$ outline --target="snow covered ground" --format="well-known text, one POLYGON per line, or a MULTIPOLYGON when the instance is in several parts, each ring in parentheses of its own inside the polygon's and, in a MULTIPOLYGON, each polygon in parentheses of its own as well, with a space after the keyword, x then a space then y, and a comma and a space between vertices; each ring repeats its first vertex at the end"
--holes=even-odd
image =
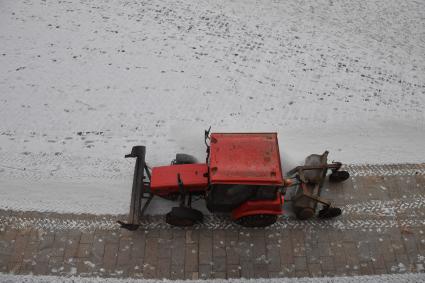
POLYGON ((345 1, 204 0, 200 1, 176 0, 129 1, 107 0, 98 1, 84 0, 61 1, 49 0, 22 1, 2 0, 0 4, 0 163, 0 208, 102 213, 126 213, 130 194, 133 161, 122 159, 135 144, 145 144, 148 150, 147 159, 151 165, 167 164, 178 151, 204 158, 203 130, 211 125, 214 131, 278 131, 285 169, 300 162, 306 155, 331 150, 330 158, 347 163, 388 163, 425 162, 425 134, 425 1, 345 1))

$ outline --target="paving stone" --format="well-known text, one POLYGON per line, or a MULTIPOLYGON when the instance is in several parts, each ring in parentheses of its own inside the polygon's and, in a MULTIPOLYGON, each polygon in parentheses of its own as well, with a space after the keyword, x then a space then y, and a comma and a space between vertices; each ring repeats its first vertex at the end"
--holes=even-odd
POLYGON ((168 240, 172 240, 173 238, 173 232, 174 231, 170 230, 163 229, 159 231, 159 239, 168 240))
POLYGON ((280 248, 280 244, 267 244, 266 247, 266 252, 267 250, 266 256, 268 264, 268 271, 271 272, 276 272, 280 271, 281 261, 280 248))
POLYGON ((91 256, 92 254, 92 244, 80 244, 78 247, 77 257, 82 258, 87 258, 91 256))
POLYGON ((309 264, 308 265, 308 269, 310 276, 314 277, 318 277, 322 276, 323 273, 322 272, 321 264, 317 263, 311 263, 309 264))
POLYGON ((254 278, 268 278, 269 276, 267 264, 263 263, 254 263, 254 278))
POLYGON ((21 266, 19 272, 19 274, 30 274, 32 273, 32 269, 33 267, 32 262, 27 260, 28 261, 23 260, 25 261, 22 261, 21 266))
POLYGON ((295 264, 286 264, 281 267, 281 269, 280 273, 281 273, 283 277, 294 277, 295 275, 295 264))
POLYGON ((240 278, 240 273, 241 269, 239 265, 232 264, 228 264, 227 267, 226 277, 229 278, 240 278))
POLYGON ((94 241, 91 247, 92 247, 91 253, 92 255, 92 259, 95 264, 100 264, 103 262, 103 258, 105 251, 105 243, 101 235, 95 235, 94 240, 94 241))
POLYGON ((346 258, 347 265, 352 266, 359 266, 360 261, 357 252, 357 248, 355 242, 345 242, 343 243, 345 254, 348 255, 346 258))
POLYGON ((69 233, 65 244, 64 259, 67 260, 67 259, 77 257, 78 255, 80 241, 81 233, 74 231, 70 233, 69 233))
POLYGON ((158 239, 160 234, 159 230, 155 229, 156 230, 146 230, 144 231, 146 239, 147 238, 154 239, 158 239))
POLYGON ((212 240, 212 233, 208 231, 204 230, 199 232, 199 264, 202 265, 210 265, 212 261, 212 245, 213 247, 212 240))
POLYGON ((230 264, 239 264, 240 259, 239 252, 240 254, 240 250, 238 246, 237 247, 237 242, 233 242, 228 245, 230 246, 226 246, 226 255, 227 263, 230 264))
POLYGON ((144 258, 143 273, 145 278, 156 278, 157 271, 158 255, 158 238, 152 237, 146 237, 145 246, 145 253, 144 258))
POLYGON ((253 278, 254 276, 254 265, 252 261, 241 261, 240 265, 241 267, 241 277, 244 278, 253 278))
POLYGON ((238 246, 238 238, 239 232, 235 230, 227 230, 225 234, 225 245, 227 264, 230 265, 238 265, 240 260, 240 250, 238 246))
POLYGON ((63 269, 59 272, 60 276, 63 276, 76 275, 80 259, 78 258, 67 258, 63 263, 63 269))
POLYGON ((25 247, 24 252, 22 259, 24 262, 27 261, 35 261, 37 256, 39 247, 39 243, 37 242, 28 242, 25 247))
POLYGON ((293 253, 294 256, 305 256, 305 248, 304 235, 303 231, 299 230, 291 230, 290 233, 289 237, 290 237, 292 243, 293 253))
POLYGON ((118 248, 117 243, 108 242, 105 245, 103 260, 103 268, 110 272, 114 270, 116 266, 118 253, 118 248))
POLYGON ((239 234, 239 242, 238 244, 240 260, 241 261, 251 260, 253 256, 253 251, 254 243, 250 233, 246 231, 240 231, 239 234))
POLYGON ((94 242, 94 233, 92 232, 85 232, 81 234, 80 241, 81 244, 90 244, 94 242))
POLYGON ((8 265, 10 256, 1 255, 0 253, 0 272, 3 272, 4 273, 8 271, 7 267, 8 265))
POLYGON ((19 274, 22 264, 22 261, 10 261, 8 264, 8 269, 7 267, 8 273, 15 274, 19 274))
POLYGON ((77 269, 77 273, 83 275, 88 276, 92 274, 96 269, 96 264, 93 263, 91 259, 85 258, 80 258, 80 261, 78 262, 77 269))
POLYGON ((198 244, 196 243, 192 243, 190 244, 186 244, 185 251, 185 272, 194 272, 198 270, 198 255, 199 257, 198 248, 198 244))
POLYGON ((132 240, 130 240, 131 244, 131 258, 134 259, 142 259, 144 258, 145 250, 145 241, 146 239, 144 233, 140 231, 136 231, 133 236, 132 240))
POLYGON ((172 280, 185 279, 184 266, 185 265, 176 265, 172 264, 171 267, 171 278, 172 280))
POLYGON ((10 242, 15 240, 17 235, 19 231, 15 229, 7 229, 1 230, 0 228, 0 239, 1 241, 10 242))
POLYGON ((318 251, 321 256, 331 256, 334 254, 332 254, 329 242, 319 242, 317 247, 318 251))
POLYGON ((214 272, 226 272, 226 257, 224 256, 222 257, 214 257, 213 260, 212 268, 214 272))
POLYGON ((334 260, 335 269, 336 268, 345 268, 345 267, 347 264, 346 260, 346 256, 344 248, 343 243, 342 241, 334 241, 330 246, 334 260))
POLYGON ((360 265, 359 271, 361 275, 373 275, 374 273, 373 265, 372 262, 361 262, 360 265))
POLYGON ((159 258, 158 261, 157 266, 158 278, 163 278, 165 279, 170 278, 171 274, 171 258, 159 258))
POLYGON ((135 232, 127 229, 120 229, 118 234, 120 239, 121 241, 121 239, 130 240, 130 241, 133 240, 133 235, 134 237, 135 232))
POLYGON ((117 266, 121 267, 125 267, 130 265, 131 259, 131 250, 132 242, 130 239, 126 238, 121 238, 119 244, 117 255, 117 266))
POLYGON ((320 259, 322 271, 333 271, 335 269, 334 262, 334 258, 330 256, 322 256, 320 259))
POLYGON ((127 270, 130 277, 138 278, 142 278, 143 277, 144 259, 142 258, 134 258, 132 257, 128 266, 127 270))
POLYGON ((172 230, 173 238, 174 239, 183 239, 185 243, 186 234, 186 231, 182 229, 174 229, 172 230))
POLYGON ((16 238, 14 245, 14 249, 13 254, 10 260, 12 262, 21 262, 24 256, 25 250, 25 248, 28 242, 28 235, 17 235, 16 238))
POLYGON ((371 258, 372 263, 374 270, 384 270, 386 269, 385 262, 383 256, 378 254, 379 255, 373 255, 371 258))
POLYGON ((224 272, 213 272, 213 278, 216 279, 226 279, 226 273, 224 272))
POLYGON ((254 236, 253 234, 252 240, 253 246, 252 245, 253 251, 253 256, 256 261, 260 261, 262 262, 266 261, 266 248, 265 237, 264 232, 260 233, 259 231, 254 231, 256 232, 254 236))
POLYGON ((186 233, 186 244, 194 244, 198 243, 199 239, 199 231, 197 230, 187 230, 186 233))
POLYGON ((415 261, 418 253, 417 242, 419 241, 417 241, 415 236, 414 233, 403 233, 402 235, 402 239, 406 253, 409 258, 410 261, 413 262, 415 261))
MULTIPOLYGON (((172 247, 172 255, 171 259, 172 265, 177 266, 183 266, 183 270, 184 269, 185 259, 185 238, 183 237, 175 237, 173 240, 171 247, 172 247)), ((183 278, 184 276, 184 270, 183 272, 183 278)))
POLYGON ((306 270, 296 270, 295 273, 295 277, 300 278, 307 277, 309 276, 309 272, 306 270))
POLYGON ((32 269, 32 273, 35 275, 45 275, 49 273, 48 266, 48 262, 46 261, 35 261, 35 263, 32 269))
POLYGON ((50 273, 54 275, 59 275, 62 270, 63 272, 64 267, 64 264, 63 257, 50 257, 48 264, 48 268, 50 273))
POLYGON ((201 279, 208 279, 213 278, 212 265, 210 264, 200 264, 199 267, 199 272, 198 272, 200 280, 201 279))
POLYGON ((190 280, 198 280, 199 278, 199 274, 196 270, 196 272, 190 271, 185 271, 185 279, 190 280))
POLYGON ((213 257, 224 257, 226 256, 225 243, 225 231, 223 230, 214 230, 213 233, 213 257))
POLYGON ((62 257, 64 256, 66 241, 67 243, 67 234, 68 233, 64 232, 59 231, 61 232, 56 232, 54 236, 54 240, 52 249, 52 253, 51 256, 54 257, 62 257))
POLYGON ((305 256, 295 256, 294 259, 295 269, 296 271, 303 270, 307 270, 307 261, 305 256))
POLYGON ((280 254, 281 258, 280 260, 282 265, 294 264, 294 253, 292 243, 289 232, 284 230, 281 234, 280 241, 281 239, 280 246, 280 254))

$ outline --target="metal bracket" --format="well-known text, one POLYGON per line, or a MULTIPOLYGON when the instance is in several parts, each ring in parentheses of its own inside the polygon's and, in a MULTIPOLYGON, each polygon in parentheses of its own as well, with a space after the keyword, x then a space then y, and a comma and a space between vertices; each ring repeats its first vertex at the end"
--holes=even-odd
POLYGON ((121 226, 123 228, 130 230, 136 230, 140 226, 140 222, 141 218, 146 210, 154 195, 150 193, 149 186, 149 182, 145 182, 145 172, 150 181, 150 173, 145 161, 146 150, 146 146, 134 146, 130 154, 126 155, 125 154, 125 158, 136 158, 136 161, 134 171, 132 191, 131 198, 130 207, 127 224, 122 221, 117 221, 121 226), (147 199, 142 208, 142 199, 147 199), (149 196, 145 196, 146 193, 149 196))

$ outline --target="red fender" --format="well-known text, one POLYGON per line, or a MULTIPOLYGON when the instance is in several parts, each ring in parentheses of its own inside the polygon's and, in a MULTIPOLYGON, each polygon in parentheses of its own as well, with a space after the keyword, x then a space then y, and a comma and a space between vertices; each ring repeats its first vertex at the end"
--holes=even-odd
POLYGON ((262 214, 281 215, 282 213, 282 206, 284 202, 284 196, 278 191, 276 199, 272 200, 251 200, 244 203, 232 211, 232 215, 231 216, 234 221, 240 218, 245 216, 262 214))

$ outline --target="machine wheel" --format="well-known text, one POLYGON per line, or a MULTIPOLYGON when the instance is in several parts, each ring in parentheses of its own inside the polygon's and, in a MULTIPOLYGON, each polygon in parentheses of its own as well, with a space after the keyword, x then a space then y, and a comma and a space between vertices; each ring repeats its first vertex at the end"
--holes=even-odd
POLYGON ((246 227, 264 227, 269 226, 275 223, 277 219, 277 215, 267 214, 259 214, 257 215, 250 215, 242 217, 236 220, 235 222, 240 225, 246 227))
POLYGON ((170 212, 166 214, 166 223, 170 224, 170 225, 183 227, 190 226, 203 221, 203 213, 195 209, 187 207, 173 207, 171 211, 170 212))
POLYGON ((349 172, 345 171, 336 171, 329 175, 329 181, 332 182, 341 182, 347 180, 350 176, 349 172))
POLYGON ((310 207, 305 207, 303 208, 298 208, 295 213, 297 218, 300 220, 305 220, 309 219, 313 217, 315 213, 314 209, 310 207))
POLYGON ((198 163, 197 159, 195 157, 188 154, 181 153, 177 153, 176 156, 176 157, 172 162, 172 164, 176 165, 181 164, 191 164, 198 163))
POLYGON ((324 219, 336 217, 342 214, 342 210, 340 208, 330 207, 326 207, 319 211, 318 218, 324 219))

